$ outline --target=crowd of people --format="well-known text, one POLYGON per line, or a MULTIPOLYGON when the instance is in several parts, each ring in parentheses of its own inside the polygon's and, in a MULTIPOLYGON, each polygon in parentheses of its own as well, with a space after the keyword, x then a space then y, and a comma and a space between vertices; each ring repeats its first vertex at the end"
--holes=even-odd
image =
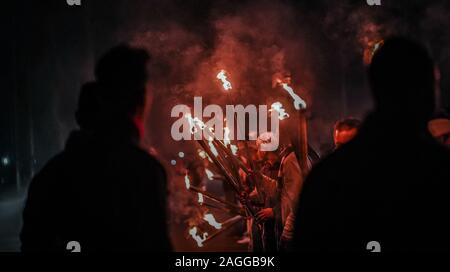
MULTIPOLYGON (((226 189, 227 199, 233 202, 249 204, 256 212, 254 216, 248 216, 246 227, 250 251, 365 251, 367 242, 377 241, 384 251, 413 250, 447 250, 450 225, 450 120, 443 114, 436 115, 436 68, 429 53, 421 44, 406 38, 397 37, 386 40, 373 56, 368 73, 375 107, 363 122, 352 117, 337 121, 333 130, 335 149, 321 159, 310 147, 307 168, 302 170, 294 133, 288 129, 280 135, 282 144, 277 151, 265 152, 258 149, 258 140, 251 156, 254 166, 251 173, 241 173, 245 190, 238 196, 226 189)), ((168 251, 172 249, 168 233, 166 209, 166 177, 164 169, 154 157, 140 149, 138 143, 143 134, 143 108, 148 101, 147 52, 126 46, 119 46, 108 52, 96 65, 96 81, 85 84, 81 92, 76 118, 80 128, 72 133, 63 152, 50 161, 32 181, 24 214, 24 222, 21 238, 23 251, 44 250, 64 250, 68 241, 79 241, 85 251, 121 250, 149 250, 168 251)), ((192 167, 192 181, 196 179, 196 167, 192 167)), ((242 155, 242 160, 248 163, 248 153, 242 155)))

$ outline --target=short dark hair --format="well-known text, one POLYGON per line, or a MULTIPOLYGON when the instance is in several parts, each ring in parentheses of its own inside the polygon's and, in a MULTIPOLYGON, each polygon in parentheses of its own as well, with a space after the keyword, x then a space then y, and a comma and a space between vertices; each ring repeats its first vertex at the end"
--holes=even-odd
POLYGON ((358 119, 350 117, 351 118, 347 118, 337 121, 334 127, 334 130, 340 131, 345 130, 355 129, 359 129, 360 125, 361 125, 361 121, 358 119))
POLYGON ((434 85, 435 81, 434 70, 434 64, 430 55, 425 47, 419 43, 408 38, 402 37, 394 37, 386 40, 382 46, 375 53, 369 68, 369 78, 371 89, 375 102, 377 112, 383 112, 387 115, 397 114, 402 114, 411 117, 411 120, 415 120, 423 123, 433 114, 435 103, 434 85))
POLYGON ((100 58, 95 68, 95 73, 97 85, 100 94, 101 100, 111 104, 112 108, 123 113, 130 114, 134 114, 137 108, 143 104, 145 100, 146 85, 148 78, 148 72, 147 67, 150 57, 145 49, 133 48, 127 45, 120 45, 113 48, 100 58))
POLYGON ((76 120, 81 129, 95 131, 115 128, 123 134, 137 134, 132 118, 139 108, 145 105, 146 86, 148 78, 147 64, 150 58, 146 51, 142 49, 132 48, 127 45, 120 45, 113 48, 100 58, 95 68, 95 81, 86 83, 82 86, 76 113, 76 120))

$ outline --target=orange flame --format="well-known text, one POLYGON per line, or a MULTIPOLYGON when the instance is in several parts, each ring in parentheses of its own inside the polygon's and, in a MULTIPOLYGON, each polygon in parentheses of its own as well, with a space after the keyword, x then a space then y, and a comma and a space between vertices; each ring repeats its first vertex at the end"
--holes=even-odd
POLYGON ((230 81, 228 81, 225 70, 221 70, 217 75, 216 77, 222 82, 223 89, 226 91, 228 91, 232 89, 232 86, 230 81))
POLYGON ((211 137, 210 136, 208 140, 208 144, 209 146, 211 151, 216 158, 219 155, 218 152, 213 143, 213 138, 211 137))
POLYGON ((189 230, 189 233, 191 236, 196 242, 198 247, 203 247, 203 243, 208 235, 208 233, 207 232, 203 233, 203 235, 202 237, 197 234, 197 227, 194 227, 189 230))
POLYGON ((185 178, 185 184, 187 189, 189 190, 190 188, 190 181, 188 176, 186 173, 185 178))
POLYGON ((294 100, 293 103, 296 110, 305 109, 306 107, 306 103, 301 97, 297 95, 291 87, 286 83, 281 82, 281 80, 277 81, 280 83, 282 87, 291 97, 294 100))
POLYGON ((365 65, 369 65, 371 62, 374 55, 379 48, 384 44, 384 40, 380 39, 382 40, 373 41, 369 41, 366 45, 363 54, 363 61, 365 65))
POLYGON ((197 117, 194 117, 194 119, 190 113, 186 113, 188 114, 185 114, 185 118, 187 119, 189 123, 190 129, 191 134, 195 134, 198 130, 198 129, 202 130, 207 126, 203 123, 204 122, 197 117))
POLYGON ((209 224, 215 228, 217 229, 221 229, 222 228, 222 224, 217 222, 214 216, 213 215, 213 214, 208 213, 206 214, 205 214, 203 219, 209 223, 207 224, 209 224))
POLYGON ((198 195, 198 202, 201 206, 202 205, 204 201, 203 196, 203 194, 199 192, 198 195))
POLYGON ((272 111, 276 111, 278 114, 278 118, 279 120, 283 120, 290 117, 289 116, 288 112, 287 114, 281 102, 274 102, 271 106, 270 112, 272 111))
POLYGON ((213 178, 214 174, 208 169, 205 169, 205 172, 208 178, 208 180, 213 180, 213 178))

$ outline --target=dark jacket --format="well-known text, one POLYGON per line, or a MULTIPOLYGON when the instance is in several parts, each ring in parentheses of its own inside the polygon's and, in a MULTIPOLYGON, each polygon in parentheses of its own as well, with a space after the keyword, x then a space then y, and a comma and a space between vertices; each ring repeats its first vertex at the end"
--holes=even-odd
POLYGON ((340 148, 313 168, 304 185, 299 202, 296 223, 295 246, 296 250, 353 251, 367 251, 366 246, 371 241, 377 241, 381 246, 381 251, 419 250, 449 250, 450 224, 450 152, 434 140, 425 129, 415 133, 402 126, 402 119, 398 123, 383 121, 375 116, 370 116, 355 139, 340 148))
POLYGON ((158 161, 132 143, 129 138, 117 135, 95 136, 79 130, 71 134, 64 151, 52 159, 34 178, 31 183, 23 216, 23 228, 21 233, 22 251, 66 251, 66 246, 69 241, 76 241, 80 243, 82 252, 91 251, 142 250, 167 251, 171 249, 166 224, 165 198, 166 192, 166 176, 163 168, 158 161))

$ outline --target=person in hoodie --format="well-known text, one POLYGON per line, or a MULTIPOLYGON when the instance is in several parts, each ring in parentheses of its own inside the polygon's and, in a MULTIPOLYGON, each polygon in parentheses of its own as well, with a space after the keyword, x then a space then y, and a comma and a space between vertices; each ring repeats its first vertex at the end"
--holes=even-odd
POLYGON ((98 62, 95 69, 96 80, 83 86, 80 95, 76 117, 79 128, 71 133, 64 150, 49 161, 31 182, 23 215, 23 226, 20 237, 22 251, 67 251, 70 247, 69 242, 74 241, 80 246, 81 252, 146 250, 153 251, 171 251, 171 246, 166 224, 166 175, 163 167, 156 159, 139 147, 139 143, 144 131, 143 114, 151 99, 151 93, 147 92, 148 86, 148 66, 149 56, 144 50, 132 48, 126 45, 121 45, 111 49, 98 62))

